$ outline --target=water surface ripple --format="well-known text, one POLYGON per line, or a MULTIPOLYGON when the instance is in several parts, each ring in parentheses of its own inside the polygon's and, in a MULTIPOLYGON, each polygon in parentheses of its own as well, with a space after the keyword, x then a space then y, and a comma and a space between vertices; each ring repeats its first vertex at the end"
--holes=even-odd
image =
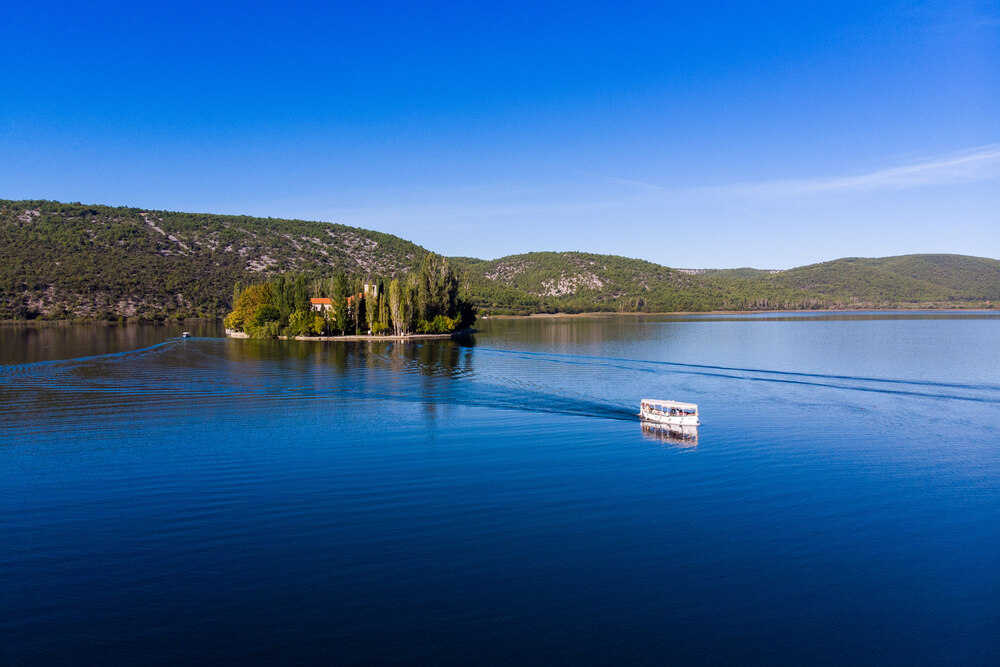
POLYGON ((471 343, 311 343, 226 340, 208 325, 186 340, 170 329, 0 329, 0 662, 175 663, 179 661, 516 663, 929 662, 993 664, 1000 660, 1000 364, 1000 318, 922 316, 867 316, 487 320, 471 343), (643 397, 697 401, 704 421, 695 439, 644 431, 634 414, 643 397))

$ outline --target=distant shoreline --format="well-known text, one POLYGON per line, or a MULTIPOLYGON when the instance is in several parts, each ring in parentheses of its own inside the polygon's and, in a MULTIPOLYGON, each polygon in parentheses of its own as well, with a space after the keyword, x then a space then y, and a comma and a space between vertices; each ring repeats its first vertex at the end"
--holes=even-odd
MULTIPOLYGON (((693 311, 637 312, 601 311, 574 313, 534 313, 526 315, 487 314, 478 316, 478 320, 527 319, 545 319, 631 316, 636 317, 667 316, 727 315, 767 314, 780 315, 815 313, 905 313, 924 312, 947 313, 1000 313, 998 308, 933 307, 929 305, 924 307, 906 308, 825 309, 771 310, 727 310, 693 311)), ((182 326, 186 323, 207 322, 221 322, 223 318, 188 318, 177 320, 127 319, 123 321, 111 320, 65 319, 52 320, 39 318, 30 320, 0 320, 0 326, 48 326, 93 325, 118 326, 129 325, 154 326, 182 326)), ((449 337, 459 334, 416 334, 408 336, 347 336, 301 337, 306 340, 328 339, 343 340, 354 338, 358 340, 407 340, 417 338, 449 337)))
POLYGON ((221 323, 223 318, 192 317, 192 318, 162 320, 138 318, 125 318, 121 320, 104 320, 80 318, 51 319, 39 318, 27 320, 14 320, 8 319, 0 320, 0 326, 53 326, 88 325, 125 326, 130 325, 153 326, 182 326, 200 323, 221 323))
POLYGON ((996 313, 1000 314, 1000 310, 989 308, 939 308, 925 307, 923 308, 867 309, 810 309, 788 310, 728 310, 694 311, 640 312, 630 312, 608 311, 576 313, 536 313, 525 315, 494 315, 480 316, 479 319, 493 320, 508 319, 548 319, 589 317, 648 316, 728 315, 765 314, 780 315, 785 314, 824 313, 909 313, 924 312, 947 313, 996 313))

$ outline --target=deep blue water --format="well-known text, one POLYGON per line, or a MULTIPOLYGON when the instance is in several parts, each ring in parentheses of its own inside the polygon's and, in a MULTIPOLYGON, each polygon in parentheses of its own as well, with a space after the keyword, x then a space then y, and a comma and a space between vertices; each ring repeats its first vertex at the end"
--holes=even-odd
POLYGON ((486 663, 754 662, 759 663, 998 663, 1000 652, 1000 317, 995 315, 862 315, 487 320, 472 342, 331 344, 226 340, 209 324, 187 340, 164 328, 0 328, 0 637, 0 663, 76 662, 283 661, 486 663), (698 402, 703 422, 695 441, 645 434, 634 414, 644 396, 698 402))

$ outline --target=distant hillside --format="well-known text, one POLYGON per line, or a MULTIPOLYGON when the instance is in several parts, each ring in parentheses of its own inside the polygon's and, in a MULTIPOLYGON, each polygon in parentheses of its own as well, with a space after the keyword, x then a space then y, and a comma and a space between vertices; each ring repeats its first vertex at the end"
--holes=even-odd
POLYGON ((515 255, 489 261, 464 258, 456 259, 468 274, 472 300, 481 308, 502 312, 574 312, 618 310, 654 312, 721 310, 914 307, 918 305, 972 303, 1000 300, 1000 260, 950 255, 919 255, 872 259, 849 258, 782 271, 774 271, 749 268, 699 271, 672 269, 643 261, 613 256, 568 252, 515 255))
MULTIPOLYGON (((707 279, 706 275, 677 270, 641 260, 609 255, 601 255, 573 252, 537 252, 486 261, 466 258, 454 259, 465 272, 471 300, 483 310, 498 312, 551 312, 624 311, 650 312, 693 311, 751 307, 737 288, 745 284, 737 280, 723 281, 707 279)), ((800 297, 789 288, 771 286, 770 296, 782 295, 791 300, 800 297)), ((761 295, 753 291, 754 299, 761 295)))
POLYGON ((481 308, 541 311, 578 311, 615 309, 626 306, 631 310, 641 310, 647 307, 651 296, 655 295, 664 310, 680 310, 687 301, 698 296, 699 284, 693 277, 653 263, 616 256, 568 252, 537 252, 492 260, 458 258, 454 260, 465 272, 472 298, 481 308))
POLYGON ((328 223, 159 211, 38 201, 0 201, 0 319, 22 319, 34 317, 200 316, 221 317, 230 309, 234 283, 286 271, 328 273, 337 270, 395 276, 421 260, 427 250, 392 235, 328 223))
MULTIPOLYGON (((39 201, 0 201, 0 319, 221 316, 231 308, 234 284, 292 271, 323 277, 336 271, 387 276, 400 275, 421 261, 428 250, 392 235, 329 223, 159 211, 39 201)), ((1000 260, 952 255, 914 255, 874 259, 846 258, 780 272, 747 268, 714 270, 675 269, 636 259, 575 252, 538 252, 492 260, 450 258, 467 286, 467 298, 486 313, 509 313, 618 311, 637 312, 946 306, 977 306, 1000 300, 1000 260)))
POLYGON ((933 255, 911 255, 880 258, 847 258, 796 268, 771 276, 770 280, 774 283, 800 290, 815 292, 836 297, 874 303, 928 301, 935 302, 993 300, 1000 299, 1000 260, 954 255, 937 254, 933 255))

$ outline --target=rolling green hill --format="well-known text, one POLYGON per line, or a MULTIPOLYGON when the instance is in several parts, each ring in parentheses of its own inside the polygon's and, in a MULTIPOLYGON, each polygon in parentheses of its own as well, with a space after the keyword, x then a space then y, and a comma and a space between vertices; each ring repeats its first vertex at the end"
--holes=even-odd
MULTIPOLYGON (((231 308, 233 286, 287 271, 325 277, 334 271, 395 277, 419 263, 429 251, 392 235, 329 223, 159 211, 39 201, 0 201, 0 319, 159 317, 220 317, 231 308)), ((449 260, 461 272, 468 299, 486 313, 511 313, 616 311, 639 312, 782 309, 979 306, 1000 300, 1000 260, 952 255, 913 255, 872 259, 848 258, 782 271, 751 269, 691 270, 671 268, 637 259, 575 252, 537 252, 492 260, 458 257, 449 260)))
POLYGON ((1000 260, 950 255, 917 255, 872 259, 847 258, 778 272, 748 268, 698 271, 672 269, 643 261, 619 257, 570 252, 566 253, 529 253, 489 261, 461 258, 457 260, 467 273, 472 300, 482 308, 508 312, 573 312, 611 310, 656 312, 721 310, 914 307, 923 304, 970 304, 1000 299, 1000 260))
POLYGON ((939 254, 935 255, 911 255, 880 258, 849 258, 800 267, 776 274, 770 278, 777 284, 843 298, 871 302, 945 301, 971 301, 1000 299, 1000 261, 984 258, 939 254))
POLYGON ((188 316, 221 317, 231 308, 234 283, 288 271, 323 274, 337 270, 393 276, 419 262, 428 251, 392 235, 328 223, 158 211, 40 201, 0 201, 0 319, 86 317, 90 318, 188 316))

